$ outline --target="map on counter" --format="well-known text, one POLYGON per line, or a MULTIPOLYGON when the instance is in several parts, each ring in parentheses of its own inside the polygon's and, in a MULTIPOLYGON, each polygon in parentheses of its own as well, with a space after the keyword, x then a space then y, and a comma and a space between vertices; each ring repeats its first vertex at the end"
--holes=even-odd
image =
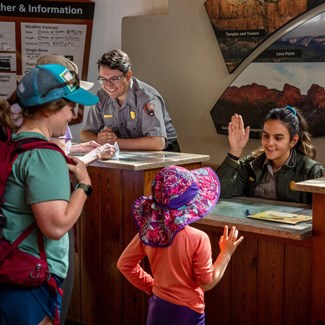
POLYGON ((300 206, 290 205, 290 203, 283 202, 283 204, 270 200, 265 200, 254 198, 250 198, 239 197, 231 199, 220 199, 216 205, 210 213, 223 216, 228 216, 240 218, 245 218, 249 215, 250 216, 256 215, 266 211, 275 211, 282 213, 286 213, 304 215, 311 215, 311 208, 307 209, 307 206, 300 206))
MULTIPOLYGON (((119 153, 108 160, 100 160, 103 162, 117 161, 122 163, 124 162, 129 163, 127 162, 134 163, 139 163, 144 164, 142 163, 159 162, 163 161, 166 159, 172 159, 176 161, 183 158, 185 154, 170 152, 164 152, 158 151, 160 152, 148 151, 119 151, 119 153)), ((79 152, 81 153, 75 152, 72 154, 75 156, 84 156, 81 160, 88 159, 88 157, 85 158, 85 153, 79 152)))
POLYGON ((262 212, 252 215, 247 215, 248 218, 258 219, 261 220, 275 222, 290 224, 294 225, 301 222, 306 222, 312 220, 312 217, 310 216, 292 213, 283 212, 271 210, 266 211, 262 212))

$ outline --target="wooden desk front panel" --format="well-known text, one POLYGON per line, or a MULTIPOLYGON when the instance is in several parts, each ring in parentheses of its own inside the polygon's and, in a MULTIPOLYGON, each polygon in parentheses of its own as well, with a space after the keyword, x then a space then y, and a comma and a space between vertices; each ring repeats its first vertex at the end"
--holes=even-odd
MULTIPOLYGON (((136 233, 135 223, 130 214, 132 204, 136 198, 142 195, 149 195, 151 191, 151 181, 160 169, 137 171, 93 167, 89 167, 88 171, 92 180, 93 193, 86 203, 81 217, 78 223, 78 243, 79 251, 75 257, 75 277, 73 294, 69 311, 68 319, 89 325, 106 324, 110 323, 128 325, 145 324, 148 296, 131 285, 121 274, 116 267, 116 263, 121 253, 136 233)), ((201 163, 182 165, 188 169, 199 168, 201 163)))
MULTIPOLYGON (((310 241, 302 241, 306 243, 285 242, 259 236, 255 238, 250 234, 244 234, 245 238, 243 242, 236 250, 222 280, 212 290, 205 293, 206 307, 206 324, 233 325, 275 325, 296 325, 309 324, 310 316, 311 260, 311 248, 310 241)), ((215 260, 219 251, 218 241, 222 231, 195 224, 196 227, 208 233, 212 244, 213 252, 213 260, 215 260)))
POLYGON ((325 198, 324 194, 318 193, 313 193, 313 243, 312 266, 313 273, 312 282, 312 320, 311 324, 324 325, 325 323, 325 280, 324 282, 325 274, 325 224, 324 220, 325 216, 325 198))

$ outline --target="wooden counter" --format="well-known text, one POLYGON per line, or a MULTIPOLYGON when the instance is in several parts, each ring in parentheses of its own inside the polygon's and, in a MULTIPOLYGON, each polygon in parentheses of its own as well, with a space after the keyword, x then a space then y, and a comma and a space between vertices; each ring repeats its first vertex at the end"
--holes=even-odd
POLYGON ((209 161, 209 155, 202 155, 187 153, 180 153, 160 151, 121 151, 118 156, 106 161, 101 161, 95 162, 92 166, 116 169, 137 171, 144 170, 160 169, 166 166, 171 165, 181 165, 195 163, 199 163, 200 166, 203 161, 209 161))
POLYGON ((277 222, 273 222, 253 219, 246 216, 246 210, 251 215, 269 210, 275 210, 281 212, 293 213, 310 216, 312 213, 311 206, 304 204, 298 204, 287 202, 276 201, 247 197, 240 197, 227 200, 225 199, 220 200, 216 206, 209 215, 197 222, 200 224, 209 225, 213 227, 222 227, 226 224, 235 224, 238 230, 250 233, 273 237, 277 239, 300 240, 310 238, 312 234, 312 221, 304 222, 293 225, 277 222))
POLYGON ((232 324, 239 325, 305 325, 309 324, 310 314, 308 306, 310 299, 311 260, 311 230, 312 226, 310 222, 298 224, 294 226, 266 221, 250 219, 246 217, 245 212, 247 208, 252 215, 267 210, 273 210, 310 215, 311 207, 306 205, 252 198, 234 198, 230 200, 220 200, 213 211, 204 218, 192 225, 207 232, 211 240, 213 251, 213 260, 215 260, 219 252, 218 241, 226 224, 230 227, 235 224, 239 230, 239 234, 245 237, 243 242, 234 253, 222 280, 212 290, 205 293, 206 309, 206 324, 228 325, 232 324))
POLYGON ((136 233, 135 223, 130 215, 131 206, 135 199, 142 195, 149 195, 151 191, 151 181, 160 169, 168 165, 181 165, 187 169, 199 168, 203 161, 208 161, 210 156, 183 153, 161 152, 140 152, 122 151, 117 158, 107 161, 98 161, 88 168, 93 187, 93 193, 91 198, 87 200, 81 217, 77 225, 77 241, 79 250, 75 258, 75 279, 72 299, 69 311, 68 319, 84 324, 100 325, 109 324, 125 325, 130 324, 145 324, 147 297, 144 293, 135 288, 121 275, 116 266, 116 262, 123 250, 136 233))
POLYGON ((292 186, 295 190, 309 192, 313 193, 313 201, 312 210, 313 220, 312 243, 312 261, 311 259, 312 267, 311 290, 311 304, 308 306, 311 310, 311 320, 310 324, 317 325, 325 324, 325 283, 324 279, 325 267, 325 196, 325 177, 305 181, 304 182, 296 183, 292 186))
MULTIPOLYGON (((324 228, 319 217, 324 209, 325 202, 323 193, 314 194, 313 215, 313 225, 309 222, 294 226, 249 219, 244 216, 244 212, 247 208, 251 214, 275 208, 284 212, 311 213, 310 207, 306 206, 264 200, 241 198, 230 200, 220 200, 216 207, 207 217, 191 225, 207 232, 211 240, 214 260, 219 252, 218 240, 225 224, 236 225, 245 239, 236 251, 223 278, 215 288, 205 294, 206 308, 206 324, 275 325, 300 325, 323 323, 324 317, 323 309, 325 286, 323 279, 325 260, 324 228)), ((75 259, 75 284, 68 319, 81 324, 97 325, 106 324, 129 325, 145 325, 148 296, 131 285, 117 270, 116 263, 119 256, 136 232, 134 222, 130 216, 131 206, 135 199, 144 194, 150 195, 152 179, 161 168, 168 165, 181 165, 189 169, 198 168, 205 161, 209 161, 209 156, 203 155, 157 152, 121 152, 119 158, 104 162, 96 162, 89 169, 94 191, 92 197, 87 201, 78 225, 78 252, 75 259)))

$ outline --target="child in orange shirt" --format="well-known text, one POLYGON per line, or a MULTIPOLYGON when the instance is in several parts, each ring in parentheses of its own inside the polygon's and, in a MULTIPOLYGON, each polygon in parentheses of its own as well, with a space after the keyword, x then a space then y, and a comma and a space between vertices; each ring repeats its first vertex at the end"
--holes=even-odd
POLYGON ((211 245, 207 234, 200 230, 189 226, 189 224, 198 220, 207 214, 214 207, 218 200, 220 192, 220 184, 217 176, 211 168, 202 168, 190 171, 182 167, 174 166, 167 166, 156 175, 152 185, 152 196, 147 197, 143 196, 136 200, 133 205, 132 212, 138 227, 139 234, 135 236, 119 258, 117 265, 119 269, 128 280, 135 286, 150 295, 147 319, 147 325, 168 324, 201 325, 205 323, 204 306, 204 291, 212 289, 221 279, 236 248, 242 241, 243 237, 238 238, 238 230, 233 226, 228 234, 228 226, 224 226, 224 232, 219 241, 220 253, 213 264, 211 254, 211 245), (146 256, 149 260, 153 276, 144 271, 139 262, 146 256))

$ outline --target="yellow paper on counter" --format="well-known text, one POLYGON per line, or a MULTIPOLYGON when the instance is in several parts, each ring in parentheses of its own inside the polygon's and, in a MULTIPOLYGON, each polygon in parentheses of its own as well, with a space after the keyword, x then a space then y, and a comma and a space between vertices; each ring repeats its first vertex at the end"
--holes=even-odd
POLYGON ((294 225, 301 222, 304 222, 312 220, 312 216, 301 215, 293 213, 289 213, 276 211, 269 210, 252 215, 248 215, 247 217, 250 218, 268 221, 283 223, 292 224, 294 225))

